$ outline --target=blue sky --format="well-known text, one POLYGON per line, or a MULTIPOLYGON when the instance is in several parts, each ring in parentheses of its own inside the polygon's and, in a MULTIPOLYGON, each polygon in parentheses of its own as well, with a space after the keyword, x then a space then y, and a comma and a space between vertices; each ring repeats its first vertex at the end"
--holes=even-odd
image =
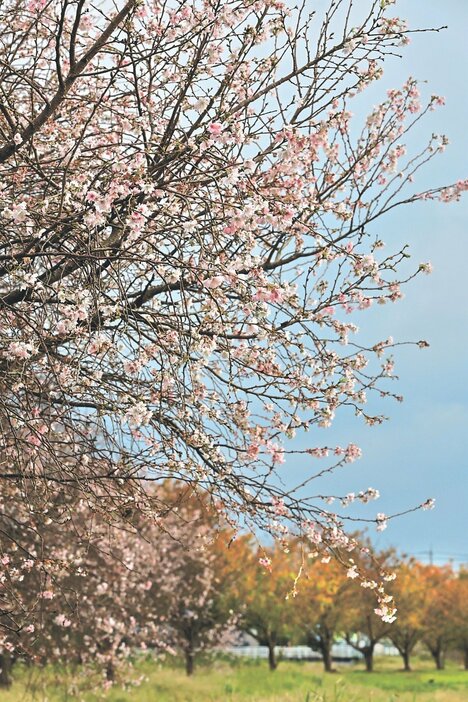
MULTIPOLYGON (((382 547, 392 544, 427 561, 429 549, 433 550, 434 562, 468 562, 468 489, 466 440, 468 436, 468 344, 467 281, 468 242, 467 231, 468 196, 454 204, 423 203, 395 210, 376 224, 380 237, 390 245, 408 241, 413 264, 430 260, 435 268, 432 275, 419 277, 405 289, 405 300, 362 315, 357 322, 366 336, 377 340, 392 335, 396 341, 427 339, 430 349, 403 347, 395 352, 396 372, 400 379, 391 389, 405 396, 404 404, 383 400, 378 409, 391 418, 383 426, 369 428, 344 413, 338 416, 333 428, 324 432, 322 444, 355 442, 363 449, 363 459, 342 470, 319 488, 335 494, 372 487, 379 488, 382 496, 372 510, 393 513, 420 503, 428 497, 436 497, 436 509, 429 512, 420 511, 392 521, 386 531, 375 535, 375 543, 382 547)), ((466 76, 468 69, 468 0, 462 0, 400 0, 392 13, 408 19, 412 28, 448 25, 448 30, 435 34, 414 34, 410 46, 402 49, 404 58, 387 61, 383 78, 367 96, 367 108, 385 98, 386 88, 400 86, 409 75, 428 81, 427 92, 445 96, 447 104, 420 123, 419 132, 406 140, 409 150, 432 132, 446 134, 451 142, 445 153, 433 160, 416 181, 416 189, 448 184, 468 176, 467 152, 468 96, 466 76)), ((287 472, 296 473, 292 456, 285 467, 287 472)))

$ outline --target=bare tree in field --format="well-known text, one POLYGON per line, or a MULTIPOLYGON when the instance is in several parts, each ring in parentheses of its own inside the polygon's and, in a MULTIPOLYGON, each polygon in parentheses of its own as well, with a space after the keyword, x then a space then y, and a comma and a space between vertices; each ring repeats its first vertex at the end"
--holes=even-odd
MULTIPOLYGON (((310 537, 313 552, 354 546, 345 532, 343 518, 324 504, 326 486, 307 491, 305 485, 360 455, 358 446, 332 447, 317 439, 318 427, 329 427, 339 407, 349 406, 369 425, 383 420, 366 410, 366 398, 373 394, 392 395, 387 378, 392 373, 391 338, 362 346, 351 313, 400 299, 402 283, 431 267, 423 263, 408 275, 399 271, 407 249, 398 236, 384 250, 374 223, 394 207, 425 198, 458 199, 467 182, 422 193, 410 189, 415 172, 445 146, 445 138, 434 136, 420 153, 406 155, 405 136, 443 98, 421 97, 415 79, 389 92, 363 121, 352 118, 353 100, 381 75, 383 61, 407 42, 410 31, 392 12, 391 1, 330 0, 322 7, 305 1, 292 9, 278 0, 97 2, 58 0, 4 0, 0 6, 0 370, 1 482, 17 484, 31 510, 45 515, 61 490, 112 521, 138 513, 159 518, 166 510, 154 485, 169 477, 207 492, 229 519, 282 536, 290 526, 310 537), (283 487, 277 477, 296 433, 311 429, 310 464, 300 491, 283 487), (315 460, 329 455, 329 463, 317 470, 315 460)), ((378 494, 371 488, 355 497, 366 502, 378 494)))

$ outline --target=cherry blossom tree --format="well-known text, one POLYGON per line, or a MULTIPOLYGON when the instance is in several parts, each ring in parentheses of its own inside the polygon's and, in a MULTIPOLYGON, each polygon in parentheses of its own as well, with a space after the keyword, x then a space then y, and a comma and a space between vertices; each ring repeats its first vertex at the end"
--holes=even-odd
POLYGON ((161 623, 160 614, 148 605, 149 569, 157 557, 156 543, 140 538, 138 530, 107 523, 81 503, 68 504, 62 500, 48 506, 47 513, 52 517, 44 520, 42 514, 30 513, 22 494, 2 495, 1 534, 1 593, 2 599, 1 622, 3 634, 0 650, 1 685, 10 685, 10 670, 15 660, 22 658, 31 663, 65 662, 69 665, 79 664, 97 672, 98 678, 102 670, 109 683, 114 679, 117 662, 128 660, 132 647, 145 645, 149 641, 163 649, 164 643, 158 636, 161 623))
POLYGON ((139 513, 121 523, 106 521, 82 502, 68 504, 62 500, 49 508, 50 519, 44 521, 39 514, 30 514, 22 495, 12 493, 2 502, 1 535, 2 629, 6 632, 0 650, 0 685, 9 686, 12 663, 20 657, 34 663, 58 661, 91 669, 105 684, 112 684, 122 671, 131 680, 127 672, 135 648, 163 653, 182 653, 185 657, 187 673, 192 674, 197 654, 230 642, 236 621, 232 591, 244 575, 238 564, 251 551, 246 537, 239 537, 230 529, 220 529, 218 514, 203 494, 195 494, 187 487, 166 483, 160 488, 160 499, 165 499, 170 507, 167 515, 161 522, 142 517, 139 513))
POLYGON ((161 648, 160 640, 168 650, 183 655, 187 675, 193 675, 197 657, 218 647, 229 645, 235 638, 238 618, 231 593, 245 577, 238 558, 247 554, 249 548, 245 538, 235 539, 235 534, 227 528, 219 530, 218 516, 203 494, 193 495, 187 488, 170 484, 166 489, 177 506, 164 520, 164 529, 162 533, 149 524, 142 530, 151 551, 145 559, 144 567, 151 563, 148 572, 148 596, 144 604, 150 619, 155 619, 158 623, 156 646, 161 648))
MULTIPOLYGON (((19 485, 28 511, 54 521, 58 495, 71 495, 108 522, 142 516, 162 520, 171 510, 153 486, 168 477, 210 494, 226 517, 252 529, 265 529, 281 540, 289 528, 309 537, 314 553, 356 546, 345 530, 345 517, 326 506, 327 488, 310 497, 307 485, 361 456, 358 446, 329 446, 314 437, 346 405, 371 426, 383 420, 366 409, 368 395, 396 396, 388 385, 393 367, 391 336, 365 346, 358 338, 353 312, 399 301, 402 284, 431 268, 427 262, 406 271, 407 246, 397 235, 385 250, 375 222, 395 207, 425 199, 458 200, 467 181, 418 193, 411 184, 418 169, 446 147, 446 137, 433 135, 422 152, 407 154, 406 134, 444 99, 421 93, 415 78, 394 89, 362 120, 352 117, 352 104, 381 75, 384 61, 410 40, 411 29, 392 13, 391 0, 367 0, 355 7, 351 0, 331 0, 320 10, 306 0, 293 9, 278 0, 135 0, 91 3, 84 0, 7 0, 0 6, 0 374, 1 480, 6 495, 10 484, 19 485), (311 461, 300 489, 285 489, 277 478, 296 433, 314 428, 313 440, 304 451, 311 461), (318 471, 313 462, 330 457, 318 471)), ((341 505, 376 498, 376 489, 341 497, 341 505)), ((381 514, 371 518, 382 528, 388 518, 381 514)), ((378 611, 391 619, 394 611, 386 605, 378 611)))

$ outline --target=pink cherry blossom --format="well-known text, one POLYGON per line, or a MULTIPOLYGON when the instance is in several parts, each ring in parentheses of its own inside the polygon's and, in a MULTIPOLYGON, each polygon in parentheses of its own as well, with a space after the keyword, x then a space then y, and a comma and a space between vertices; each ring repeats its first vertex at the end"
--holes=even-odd
POLYGON ((203 286, 208 289, 215 289, 219 287, 223 284, 224 280, 223 276, 213 276, 212 278, 208 278, 203 281, 203 286))
POLYGON ((211 122, 208 126, 208 130, 213 137, 216 137, 220 136, 223 130, 223 125, 219 122, 211 122))

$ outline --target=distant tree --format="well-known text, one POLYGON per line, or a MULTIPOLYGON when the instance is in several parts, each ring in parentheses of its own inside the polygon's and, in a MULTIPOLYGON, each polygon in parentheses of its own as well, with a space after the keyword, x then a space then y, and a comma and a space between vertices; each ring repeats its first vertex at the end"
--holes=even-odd
POLYGON ((148 562, 146 545, 127 521, 126 528, 105 521, 81 501, 68 503, 57 495, 56 504, 47 503, 48 520, 44 520, 44 515, 31 513, 21 490, 11 490, 1 495, 0 534, 2 573, 2 601, 1 622, 4 633, 0 648, 0 685, 9 687, 11 666, 20 657, 43 664, 55 661, 102 667, 109 682, 114 679, 116 662, 127 658, 132 647, 143 645, 148 638, 156 638, 158 621, 144 605, 148 562))
POLYGON ((268 663, 271 671, 276 670, 278 663, 275 648, 279 645, 285 645, 293 635, 294 629, 294 611, 295 603, 288 595, 293 588, 296 564, 290 553, 284 551, 284 547, 278 546, 274 548, 264 548, 252 553, 249 559, 242 564, 244 579, 240 596, 242 604, 240 625, 243 629, 257 640, 259 644, 268 647, 268 663))
POLYGON ((7 633, 0 648, 0 685, 9 686, 11 665, 18 656, 40 663, 63 661, 101 667, 109 684, 115 681, 121 661, 126 661, 134 647, 150 647, 159 651, 179 651, 185 656, 187 673, 192 674, 196 655, 226 641, 235 619, 229 592, 242 573, 233 554, 231 563, 227 557, 237 551, 241 557, 247 548, 243 537, 236 539, 233 531, 219 528, 217 510, 204 496, 186 487, 171 482, 159 487, 159 500, 168 507, 164 527, 137 512, 118 525, 114 517, 108 522, 81 501, 70 504, 58 502, 47 525, 40 516, 31 515, 18 490, 2 497, 0 520, 1 560, 4 574, 2 624, 7 633))
POLYGON ((398 614, 396 620, 389 629, 389 637, 402 657, 405 671, 411 671, 410 659, 416 644, 422 640, 426 616, 427 592, 427 585, 424 566, 413 560, 408 560, 400 563, 395 569, 397 577, 392 584, 391 591, 398 604, 398 614))
POLYGON ((298 593, 294 601, 296 616, 295 620, 298 633, 307 645, 321 654, 326 672, 331 672, 333 668, 332 661, 332 647, 337 637, 344 632, 349 604, 350 592, 356 590, 337 561, 333 560, 327 563, 318 561, 308 568, 298 586, 298 593))
POLYGON ((421 568, 421 577, 425 586, 426 596, 422 639, 434 660, 437 670, 445 668, 445 654, 454 636, 453 627, 453 619, 463 616, 459 608, 454 607, 452 582, 454 578, 454 573, 450 567, 440 567, 429 565, 421 568))
POLYGON ((377 643, 388 636, 390 630, 393 625, 383 621, 375 616, 375 595, 373 590, 382 577, 391 577, 394 561, 394 554, 392 550, 376 553, 369 542, 361 540, 361 548, 353 553, 354 560, 359 562, 360 569, 367 574, 370 586, 352 589, 349 594, 344 623, 345 636, 347 643, 363 655, 367 672, 373 672, 374 650, 377 643))
POLYGON ((230 591, 244 574, 235 555, 245 553, 244 538, 235 539, 235 533, 228 528, 219 529, 217 510, 208 501, 205 495, 193 492, 191 488, 170 484, 165 488, 168 492, 168 503, 178 505, 164 519, 164 531, 158 534, 158 530, 147 526, 142 530, 150 548, 156 549, 154 555, 147 553, 150 561, 147 606, 149 616, 153 615, 159 623, 157 646, 162 639, 168 648, 181 653, 184 658, 187 675, 193 675, 197 656, 231 640, 238 617, 232 608, 233 604, 230 591))
POLYGON ((452 579, 447 585, 447 607, 445 624, 449 629, 449 635, 451 642, 451 647, 462 653, 465 670, 468 670, 468 571, 465 569, 461 569, 457 577, 452 579))

